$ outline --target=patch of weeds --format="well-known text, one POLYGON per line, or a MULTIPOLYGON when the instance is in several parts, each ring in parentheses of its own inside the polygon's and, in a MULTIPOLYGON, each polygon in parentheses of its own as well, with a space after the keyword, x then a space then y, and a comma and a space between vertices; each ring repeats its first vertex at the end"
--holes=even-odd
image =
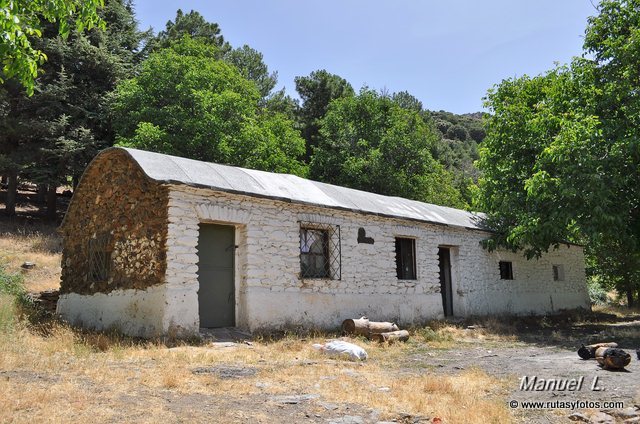
POLYGON ((27 292, 24 286, 24 279, 21 273, 12 273, 8 272, 3 264, 0 264, 0 294, 12 299, 18 314, 27 318, 32 323, 39 323, 43 318, 45 313, 42 309, 37 307, 27 292))
POLYGON ((602 286, 598 278, 592 277, 588 279, 587 284, 589 297, 592 305, 605 305, 609 303, 609 298, 606 290, 602 286))
POLYGON ((447 342, 455 340, 452 334, 441 329, 436 331, 429 327, 425 327, 414 330, 416 336, 423 339, 427 342, 447 342))

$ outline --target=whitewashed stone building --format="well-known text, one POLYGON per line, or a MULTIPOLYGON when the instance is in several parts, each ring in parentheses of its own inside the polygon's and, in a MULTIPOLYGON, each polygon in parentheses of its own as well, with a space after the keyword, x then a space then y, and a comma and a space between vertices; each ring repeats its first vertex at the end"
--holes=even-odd
POLYGON ((366 315, 373 319, 409 324, 447 316, 464 317, 469 315, 551 313, 562 309, 589 308, 582 247, 566 244, 536 260, 527 261, 521 254, 503 251, 487 252, 479 243, 491 235, 480 226, 477 215, 465 211, 319 183, 293 176, 231 167, 131 149, 113 148, 101 152, 90 164, 77 189, 61 228, 64 238, 63 271, 58 312, 72 323, 100 329, 115 327, 128 334, 147 337, 164 334, 189 335, 204 327, 235 326, 250 330, 292 327, 337 328, 344 319, 366 315))

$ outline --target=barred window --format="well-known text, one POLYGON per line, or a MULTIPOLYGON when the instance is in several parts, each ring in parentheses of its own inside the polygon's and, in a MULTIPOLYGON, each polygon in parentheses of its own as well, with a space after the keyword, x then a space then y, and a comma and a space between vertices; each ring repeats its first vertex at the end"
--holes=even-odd
POLYGON ((416 256, 415 239, 397 237, 395 240, 396 264, 397 278, 403 280, 416 280, 416 256))
POLYGON ((108 280, 111 269, 110 235, 106 234, 102 234, 90 239, 88 247, 89 265, 89 282, 100 282, 108 280))
POLYGON ((341 277, 341 259, 340 230, 339 226, 306 222, 300 222, 300 250, 301 278, 314 278, 339 280, 341 277))

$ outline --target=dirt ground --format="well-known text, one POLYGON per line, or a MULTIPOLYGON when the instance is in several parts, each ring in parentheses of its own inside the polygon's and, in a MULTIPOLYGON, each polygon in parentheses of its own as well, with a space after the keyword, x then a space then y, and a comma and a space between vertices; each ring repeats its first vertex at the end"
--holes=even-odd
MULTIPOLYGON (((572 422, 569 415, 578 412, 585 422, 625 422, 640 403, 640 362, 634 355, 640 339, 640 316, 595 324, 548 323, 543 327, 519 323, 512 338, 481 337, 482 325, 457 324, 455 337, 432 342, 414 341, 405 344, 382 347, 359 340, 353 340, 368 349, 370 357, 363 363, 327 358, 314 352, 310 347, 314 340, 297 337, 273 344, 260 339, 252 341, 242 337, 207 335, 213 341, 169 348, 145 348, 141 351, 118 350, 107 346, 104 353, 56 352, 55 368, 43 359, 39 367, 5 363, 0 369, 0 389, 5 389, 6 399, 0 401, 0 422, 4 422, 2 408, 13 411, 8 422, 78 422, 90 419, 94 422, 145 422, 366 423, 396 422, 407 423, 442 423, 491 422, 553 423, 572 422), (505 415, 490 419, 474 419, 473 411, 458 419, 452 410, 473 407, 462 403, 436 402, 430 413, 417 414, 403 411, 401 406, 384 410, 369 406, 373 400, 404 393, 403 385, 425 376, 432 379, 428 386, 416 388, 418 396, 437 398, 446 394, 449 386, 432 382, 440 375, 444 378, 460 377, 471 384, 488 375, 483 390, 470 390, 470 395, 491 398, 503 405, 515 400, 519 404, 505 415), (577 346, 594 340, 617 340, 621 347, 634 354, 631 363, 624 372, 603 371, 594 360, 581 360, 576 353, 577 346), (547 379, 584 378, 583 387, 578 391, 520 391, 520 382, 523 376, 547 379), (588 401, 594 402, 623 401, 625 408, 549 408, 523 409, 522 401, 563 402, 588 401), (18 392, 40 395, 36 403, 21 405, 18 392), (60 403, 57 408, 40 407, 39 403, 60 403), (80 363, 88 360, 90 369, 80 363), (595 378, 597 390, 591 388, 595 378), (608 414, 595 415, 602 410, 608 414), (284 350, 278 357, 277 349, 284 350)), ((420 330, 414 330, 415 338, 419 338, 420 330)))

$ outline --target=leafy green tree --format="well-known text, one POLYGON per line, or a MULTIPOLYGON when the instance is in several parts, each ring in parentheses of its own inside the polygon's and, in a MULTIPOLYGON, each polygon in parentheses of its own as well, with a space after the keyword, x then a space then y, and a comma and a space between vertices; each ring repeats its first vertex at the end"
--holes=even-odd
POLYGON ((120 84, 113 102, 114 116, 119 144, 170 154, 202 160, 279 172, 289 172, 304 176, 307 170, 298 159, 304 150, 304 142, 293 128, 293 123, 281 113, 261 113, 259 106, 260 94, 255 84, 242 76, 237 68, 217 58, 219 54, 215 46, 185 36, 182 40, 152 54, 143 64, 138 76, 120 84))
POLYGON ((224 56, 232 47, 226 42, 217 23, 209 22, 198 12, 193 10, 186 14, 181 9, 177 9, 175 21, 168 21, 164 31, 160 31, 157 36, 150 41, 149 46, 152 51, 169 47, 172 43, 180 40, 186 35, 203 43, 212 45, 216 47, 216 59, 224 56))
POLYGON ((400 92, 394 93, 391 97, 393 101, 397 103, 400 107, 417 112, 423 112, 423 107, 422 103, 415 97, 406 91, 402 91, 400 92))
POLYGON ((528 257, 534 257, 566 240, 585 244, 594 264, 591 271, 598 273, 601 281, 626 295, 629 307, 640 294, 640 241, 640 107, 640 38, 640 1, 606 0, 599 5, 599 15, 590 18, 585 37, 585 57, 576 59, 568 66, 559 67, 535 78, 524 77, 504 81, 488 93, 487 105, 493 113, 489 119, 479 164, 484 174, 480 187, 480 206, 489 212, 488 223, 499 231, 488 243, 490 248, 500 245, 523 250, 528 257))
POLYGON ((141 42, 150 34, 138 32, 130 1, 109 0, 99 12, 101 19, 108 24, 106 28, 94 28, 86 32, 72 31, 67 38, 59 37, 56 25, 50 24, 43 26, 42 39, 34 39, 34 47, 46 53, 49 59, 43 66, 43 73, 36 81, 35 91, 33 97, 27 97, 15 81, 10 81, 3 86, 7 106, 5 115, 0 118, 0 172, 9 175, 11 184, 8 194, 11 202, 7 202, 7 213, 14 214, 15 184, 17 176, 29 181, 49 186, 49 212, 51 217, 55 216, 55 187, 66 183, 69 175, 76 181, 97 151, 112 144, 114 136, 110 123, 106 118, 108 114, 106 95, 114 89, 117 81, 133 73, 134 67, 144 56, 140 49, 141 42))
POLYGON ((2 66, 0 73, 0 84, 13 77, 22 84, 30 96, 33 92, 34 81, 38 75, 38 68, 47 58, 45 53, 33 46, 33 40, 42 37, 43 27, 43 22, 57 22, 60 36, 66 37, 72 28, 76 28, 80 32, 85 28, 90 28, 101 23, 96 9, 103 7, 103 0, 13 0, 0 3, 0 59, 2 66))
POLYGON ((313 152, 313 148, 318 145, 319 127, 319 120, 324 117, 331 102, 335 99, 353 96, 354 91, 351 85, 344 79, 325 70, 313 71, 308 77, 303 77, 299 76, 295 78, 296 89, 302 101, 299 111, 299 120, 301 124, 303 137, 306 143, 306 160, 309 161, 313 152))
POLYGON ((324 118, 320 120, 320 141, 314 153, 310 168, 311 177, 326 182, 388 195, 399 196, 448 206, 459 207, 465 206, 460 194, 452 185, 452 177, 431 155, 430 151, 438 136, 434 128, 426 124, 419 113, 401 107, 389 97, 381 95, 364 87, 357 96, 339 98, 331 102, 324 118))
POLYGON ((224 56, 224 60, 238 68, 243 76, 255 83, 262 97, 266 98, 277 84, 277 72, 269 73, 267 65, 263 62, 263 54, 245 44, 243 47, 231 50, 224 56))

